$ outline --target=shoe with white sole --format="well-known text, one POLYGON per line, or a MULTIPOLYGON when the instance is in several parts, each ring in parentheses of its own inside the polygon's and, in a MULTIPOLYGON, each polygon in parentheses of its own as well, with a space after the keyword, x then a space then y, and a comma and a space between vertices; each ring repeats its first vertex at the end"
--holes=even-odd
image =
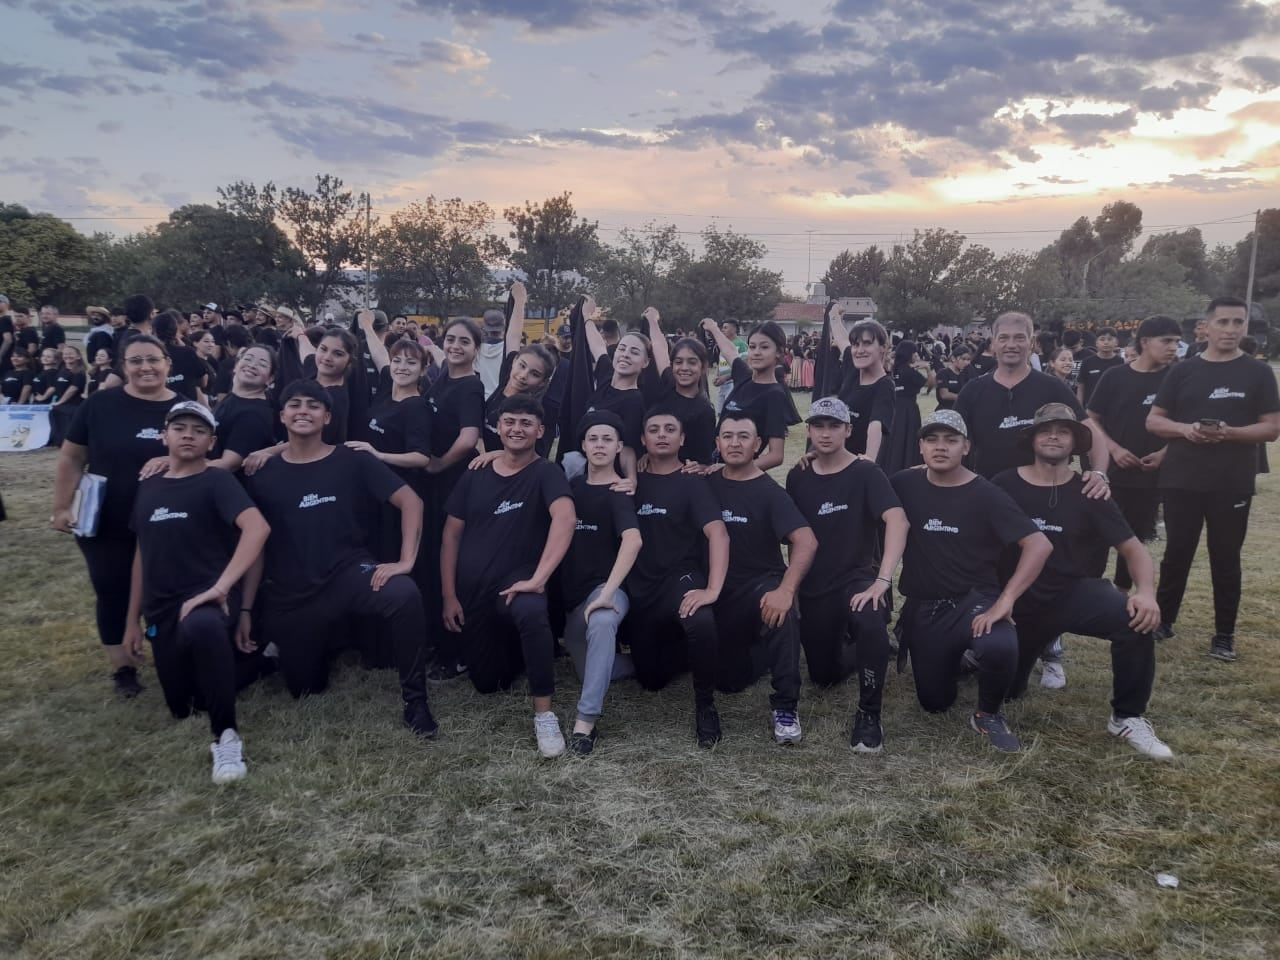
POLYGON ((1113 716, 1108 723, 1108 732, 1123 739, 1138 752, 1157 759, 1172 759, 1174 755, 1171 749, 1157 737, 1150 722, 1143 717, 1117 719, 1113 716))
POLYGON ((550 711, 535 714, 534 727, 539 751, 544 758, 556 758, 565 752, 566 746, 565 740, 556 715, 550 711))
POLYGON ((1048 689, 1062 689, 1066 687, 1067 681, 1065 671, 1061 663, 1057 662, 1045 662, 1042 666, 1042 675, 1040 683, 1041 687, 1048 689))
POLYGON ((223 784, 243 779, 247 774, 247 767, 243 759, 242 742, 235 729, 228 728, 222 732, 219 740, 211 745, 212 763, 212 779, 215 784, 223 784))
POLYGON ((772 710, 771 716, 775 741, 780 745, 801 743, 802 738, 802 729, 795 710, 772 710))

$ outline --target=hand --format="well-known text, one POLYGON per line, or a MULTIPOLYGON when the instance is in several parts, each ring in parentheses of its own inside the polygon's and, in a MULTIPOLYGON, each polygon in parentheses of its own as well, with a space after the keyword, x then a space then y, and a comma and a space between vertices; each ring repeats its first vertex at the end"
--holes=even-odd
POLYGON ((694 460, 688 460, 682 466, 680 472, 700 476, 706 476, 709 472, 709 467, 694 460))
POLYGON ((786 588, 780 586, 774 590, 767 592, 761 597, 760 604, 762 622, 769 627, 780 627, 790 612, 794 603, 794 594, 786 588))
POLYGON ((815 459, 817 455, 815 451, 807 451, 801 455, 796 464, 801 470, 808 470, 815 459))
POLYGON ((876 580, 865 590, 854 595, 850 601, 850 610, 856 612, 861 612, 869 601, 873 610, 878 610, 889 585, 881 580, 876 580))
POLYGON ((1144 472, 1152 472, 1158 470, 1162 464, 1167 452, 1167 446, 1140 459, 1141 467, 1144 472))
POLYGON ((709 317, 702 320, 699 325, 703 331, 714 334, 719 329, 718 325, 714 319, 709 317))
POLYGON ((380 452, 367 442, 363 441, 346 441, 345 446, 350 449, 365 452, 371 454, 381 460, 380 452))
POLYGON ((637 461, 637 473, 642 473, 649 472, 649 458, 647 453, 641 455, 637 461))
POLYGON ((227 592, 222 590, 216 585, 186 600, 180 607, 179 622, 183 621, 194 610, 201 606, 212 603, 216 603, 225 616, 230 614, 227 602, 227 592))
POLYGON ((1119 467, 1127 469, 1138 469, 1141 465, 1141 460, 1129 450, 1119 445, 1113 443, 1109 450, 1112 461, 1119 467))
POLYGON ((648 323, 651 329, 658 329, 660 326, 660 314, 656 308, 650 306, 645 309, 642 314, 642 318, 648 323))
POLYGON ((545 585, 537 583, 534 579, 527 579, 516 582, 505 590, 501 591, 499 595, 506 598, 508 607, 519 594, 542 594, 545 590, 545 585))
POLYGON ((71 533, 74 522, 73 514, 70 508, 58 510, 50 517, 50 524, 52 529, 66 533, 71 533))
POLYGON ((139 473, 138 479, 141 481, 166 472, 169 468, 169 459, 167 455, 151 458, 144 464, 139 473))
POLYGON ((1150 633, 1159 627, 1162 621, 1161 612, 1153 594, 1139 592, 1129 597, 1127 607, 1131 618, 1129 627, 1136 632, 1145 634, 1150 633))
POLYGON ((602 591, 598 597, 587 605, 584 611, 584 621, 588 623, 592 613, 597 610, 611 610, 620 613, 615 604, 615 595, 614 591, 602 591))
POLYGON ((700 609, 704 607, 711 606, 718 600, 718 594, 714 593, 707 589, 695 589, 686 592, 683 597, 679 609, 679 617, 684 618, 690 617, 700 609))
MULTIPOLYGON (((443 458, 434 456, 429 456, 427 465, 424 469, 426 473, 434 475, 442 472, 445 468, 443 458)), ((480 469, 484 464, 478 466, 472 465, 470 469, 480 469)))
POLYGON ((715 376, 713 382, 716 387, 723 385, 731 380, 731 375, 729 374, 715 376))
MULTIPOLYGON (((492 463, 502 455, 502 451, 489 451, 475 457, 468 465, 468 470, 478 470, 483 469, 492 463)), ((438 471, 431 471, 430 462, 427 468, 428 472, 440 472, 438 471)), ((430 458, 434 460, 437 458, 430 458)))
POLYGON ((628 477, 623 477, 609 486, 612 492, 621 493, 630 496, 634 496, 636 489, 636 480, 628 477))
POLYGON ((357 316, 357 321, 360 327, 368 331, 372 330, 375 318, 373 310, 365 309, 359 312, 357 316))
POLYGON ((527 290, 522 281, 515 280, 512 284, 509 290, 510 294, 516 303, 522 304, 527 302, 527 290))
POLYGON ((371 586, 373 591, 377 592, 394 576, 410 574, 413 565, 400 562, 393 563, 383 563, 376 566, 371 577, 371 586))
POLYGON ((976 638, 990 633, 993 626, 998 623, 1004 621, 1013 622, 1011 617, 1012 603, 1005 599, 1002 594, 988 610, 976 616, 972 622, 972 635, 976 638))
POLYGON ((1225 432, 1221 427, 1211 428, 1205 427, 1198 423, 1184 424, 1184 438, 1193 443, 1200 444, 1211 444, 1221 442, 1225 437, 1225 432))
POLYGON ((145 644, 144 635, 139 621, 131 620, 126 627, 123 642, 125 651, 137 662, 141 662, 145 653, 145 644))
POLYGON ((270 450, 260 450, 252 453, 245 459, 242 465, 242 470, 246 476, 252 476, 270 461, 272 454, 270 450))
POLYGON ((257 645, 252 638, 252 621, 251 612, 247 609, 243 609, 240 614, 236 630, 235 639, 236 646, 242 653, 249 654, 257 650, 257 645))
POLYGON ((464 611, 459 601, 456 597, 445 597, 443 603, 443 618, 446 629, 451 632, 460 633, 465 623, 464 611))
POLYGON ((1082 488, 1082 493, 1089 499, 1095 500, 1102 499, 1110 499, 1110 485, 1106 475, 1098 471, 1089 471, 1082 488))
POLYGON ((839 322, 843 316, 843 307, 837 302, 831 304, 828 314, 831 322, 839 322))
POLYGON ((593 296, 587 296, 584 300, 582 307, 582 314, 585 321, 593 321, 599 312, 599 308, 594 300, 593 296))

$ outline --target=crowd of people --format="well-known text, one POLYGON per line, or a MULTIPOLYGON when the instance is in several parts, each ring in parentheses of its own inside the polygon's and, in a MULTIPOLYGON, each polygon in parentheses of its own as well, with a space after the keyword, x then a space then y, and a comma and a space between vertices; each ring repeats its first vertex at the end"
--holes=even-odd
POLYGON ((510 688, 525 675, 538 750, 546 757, 594 752, 610 683, 629 677, 653 691, 690 676, 694 741, 711 748, 723 737, 715 696, 770 678, 768 723, 777 744, 801 742, 802 651, 810 681, 825 687, 856 679, 849 743, 858 753, 882 750, 881 703, 891 657, 910 669, 920 707, 933 713, 951 708, 966 674, 977 675, 968 725, 999 751, 1020 749, 1003 704, 1024 694, 1038 661, 1042 686, 1063 686, 1060 635, 1096 636, 1111 643, 1113 692, 1107 730, 1149 757, 1173 756, 1146 718, 1158 639, 1173 636, 1194 551, 1207 526, 1215 612, 1211 656, 1234 660, 1242 549, 1262 445, 1280 436, 1280 401, 1271 369, 1244 353, 1245 303, 1220 297, 1207 310, 1201 347, 1189 349, 1175 320, 1151 316, 1132 333, 1128 362, 1102 330, 1065 378, 1056 372, 1054 350, 1021 312, 998 316, 980 342, 900 340, 873 319, 847 325, 833 306, 822 385, 802 418, 785 381, 788 340, 778 325, 704 321, 694 336, 668 337, 652 307, 632 331, 600 318, 590 297, 547 344, 524 342, 524 286, 514 283, 507 308, 424 331, 367 309, 349 325, 306 324, 289 308, 157 313, 147 296, 134 296, 89 332, 106 372, 75 408, 61 443, 51 524, 68 532, 78 523, 77 491, 87 473, 106 479, 95 532, 77 537, 96 598, 96 624, 120 695, 136 696, 145 647, 173 716, 209 714, 215 782, 247 773, 235 709, 237 690, 276 670, 293 697, 323 693, 338 654, 354 647, 367 667, 398 670, 403 724, 426 739, 439 729, 428 702, 428 684, 470 681, 482 694, 510 688), (560 644, 580 680, 568 738, 553 705, 560 644), (808 452, 781 478, 787 437, 803 422, 808 452), (1167 544, 1158 574, 1147 548, 1162 500, 1167 544), (936 390, 937 409, 922 420, 917 396, 936 390))

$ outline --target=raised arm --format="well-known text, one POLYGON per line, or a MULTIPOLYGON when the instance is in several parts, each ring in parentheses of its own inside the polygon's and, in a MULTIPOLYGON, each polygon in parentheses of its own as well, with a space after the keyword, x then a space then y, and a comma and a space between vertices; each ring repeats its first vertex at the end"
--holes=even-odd
POLYGON ((671 363, 669 346, 660 326, 660 319, 659 312, 651 306, 646 308, 642 315, 647 322, 647 332, 652 345, 655 369, 659 376, 670 367, 671 363))
POLYGON ((597 324, 593 321, 599 311, 593 298, 589 296, 584 299, 582 310, 585 336, 589 352, 594 363, 607 353, 607 346, 597 324))
POLYGON ((357 319, 360 329, 364 333, 370 356, 377 370, 381 371, 389 366, 389 354, 383 341, 377 334, 374 328, 374 312, 366 309, 359 312, 357 319))
POLYGON ((734 359, 738 358, 738 349, 732 340, 724 334, 714 319, 708 317, 701 321, 702 329, 711 335, 719 350, 722 358, 731 366, 734 359))
POLYGON ((511 285, 510 292, 513 302, 513 308, 506 333, 505 350, 506 354, 516 353, 520 348, 521 338, 525 321, 527 297, 527 291, 522 281, 516 280, 511 285))
POLYGON ((833 303, 829 312, 830 322, 829 326, 831 343, 838 349, 841 354, 850 346, 848 331, 843 321, 843 310, 839 305, 833 303))

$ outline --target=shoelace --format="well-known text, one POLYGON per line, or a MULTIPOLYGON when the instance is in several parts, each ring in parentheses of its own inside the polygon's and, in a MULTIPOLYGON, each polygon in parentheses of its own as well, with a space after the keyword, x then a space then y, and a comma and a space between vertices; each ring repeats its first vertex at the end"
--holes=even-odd
POLYGON ((221 766, 237 764, 241 762, 241 744, 238 740, 224 743, 220 742, 214 745, 214 754, 216 765, 221 766))
POLYGON ((794 726, 797 722, 796 714, 794 712, 785 710, 780 710, 775 712, 775 723, 779 725, 788 726, 794 726))

